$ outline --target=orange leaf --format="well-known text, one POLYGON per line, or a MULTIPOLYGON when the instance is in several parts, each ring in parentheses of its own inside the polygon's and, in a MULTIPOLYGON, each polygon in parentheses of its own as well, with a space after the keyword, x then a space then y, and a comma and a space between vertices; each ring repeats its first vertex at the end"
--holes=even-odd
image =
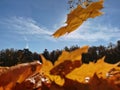
POLYGON ((103 1, 105 0, 99 0, 101 1, 91 3, 87 8, 83 8, 82 6, 78 5, 75 9, 70 12, 70 14, 68 14, 66 24, 67 22, 67 25, 60 28, 52 35, 56 38, 57 38, 67 33, 69 33, 75 30, 85 21, 89 18, 94 18, 103 14, 103 13, 98 10, 101 10, 103 7, 103 1))
POLYGON ((17 83, 22 83, 25 79, 31 75, 36 73, 40 71, 41 67, 41 64, 37 61, 30 63, 21 64, 11 67, 5 72, 0 75, 0 90, 2 90, 2 88, 5 88, 3 90, 12 90, 12 89, 15 85, 17 83))
POLYGON ((109 64, 104 62, 104 58, 106 57, 101 58, 103 59, 97 60, 99 61, 95 63, 91 62, 88 64, 82 64, 82 66, 78 68, 77 68, 67 75, 65 76, 68 78, 73 80, 77 80, 79 82, 83 82, 84 83, 85 82, 85 78, 87 77, 91 77, 89 78, 93 77, 93 76, 95 73, 99 76, 97 77, 107 78, 107 76, 106 76, 109 71, 113 68, 117 68, 117 65, 115 64, 109 64))
POLYGON ((57 59, 54 66, 56 66, 63 62, 67 60, 73 61, 77 60, 81 61, 82 55, 83 53, 87 53, 88 51, 89 46, 84 46, 82 47, 77 49, 71 52, 63 51, 61 55, 58 59, 58 61, 57 59))

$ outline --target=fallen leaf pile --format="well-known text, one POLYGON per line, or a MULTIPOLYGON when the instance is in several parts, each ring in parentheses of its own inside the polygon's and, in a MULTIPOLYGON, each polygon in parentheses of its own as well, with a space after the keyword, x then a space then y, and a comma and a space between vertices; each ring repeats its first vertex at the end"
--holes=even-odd
POLYGON ((42 64, 38 62, 36 62, 21 64, 11 67, 7 67, 5 68, 1 67, 0 70, 4 72, 0 72, 0 90, 120 90, 120 70, 119 63, 113 64, 109 64, 103 61, 105 57, 104 57, 100 59, 95 63, 93 62, 88 63, 90 64, 86 64, 82 63, 82 55, 83 53, 87 53, 89 47, 87 46, 83 46, 85 47, 82 47, 70 52, 66 51, 63 51, 61 55, 59 57, 57 61, 53 64, 48 60, 45 59, 44 56, 40 55, 42 59, 42 64))
MULTIPOLYGON (((109 64, 105 62, 104 61, 105 57, 104 57, 100 59, 95 63, 93 62, 88 63, 90 64, 83 64, 81 60, 81 57, 82 53, 86 53, 88 49, 88 46, 85 46, 83 47, 71 52, 63 51, 61 55, 55 63, 53 66, 49 61, 50 60, 44 60, 46 59, 42 57, 45 63, 45 65, 51 66, 48 71, 46 69, 45 75, 50 79, 51 83, 51 87, 48 87, 50 88, 45 90, 120 90, 120 70, 119 63, 113 64, 109 64)), ((45 68, 47 68, 46 66, 45 68)), ((42 90, 44 90, 43 88, 42 90)))
POLYGON ((84 8, 80 5, 79 5, 73 10, 68 14, 66 23, 67 25, 60 28, 53 34, 53 37, 57 38, 65 34, 67 34, 75 30, 85 21, 90 18, 94 18, 103 14, 103 13, 99 11, 103 8, 103 4, 104 0, 100 0, 97 2, 93 2, 88 6, 85 8, 84 8))

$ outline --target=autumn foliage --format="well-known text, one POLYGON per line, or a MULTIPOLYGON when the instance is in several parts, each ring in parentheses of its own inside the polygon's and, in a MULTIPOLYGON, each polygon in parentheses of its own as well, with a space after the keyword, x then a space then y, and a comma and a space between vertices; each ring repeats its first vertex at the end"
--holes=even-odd
POLYGON ((92 62, 88 63, 90 64, 85 64, 81 62, 82 55, 83 53, 87 53, 89 47, 88 46, 84 46, 84 47, 79 48, 71 52, 63 51, 61 55, 55 63, 53 64, 48 60, 45 59, 44 56, 40 55, 42 59, 42 64, 38 62, 34 62, 30 63, 20 64, 16 66, 10 67, 0 68, 0 90, 120 90, 120 70, 119 63, 113 64, 109 64, 103 61, 105 57, 104 57, 99 60, 96 63, 92 62))
POLYGON ((73 10, 68 14, 66 23, 67 25, 60 28, 52 35, 56 38, 57 38, 65 34, 68 34, 72 32, 78 28, 78 27, 82 25, 83 22, 90 18, 94 18, 103 14, 100 10, 103 8, 103 4, 104 0, 100 0, 97 2, 93 2, 88 6, 85 8, 84 8, 80 5, 79 5, 73 10))
MULTIPOLYGON (((43 63, 41 63, 37 61, 29 63, 19 64, 15 66, 9 67, 0 67, 0 90, 120 90, 120 62, 113 64, 109 64, 104 61, 106 57, 105 56, 95 62, 91 62, 87 64, 83 63, 82 60, 82 55, 88 52, 89 46, 84 46, 71 51, 71 52, 63 50, 61 54, 58 58, 54 63, 54 64, 49 60, 46 59, 42 54, 40 55, 42 62, 43 63)), ((65 34, 65 33, 69 33, 73 31, 79 27, 83 22, 89 18, 93 18, 102 14, 99 10, 103 8, 103 0, 99 0, 98 2, 94 2, 90 4, 87 8, 84 8, 78 5, 79 6, 68 14, 67 22, 66 20, 67 26, 62 27, 52 35, 57 38, 61 36, 65 34)))
MULTIPOLYGON (((0 90, 12 90, 14 86, 18 83, 21 83, 27 78, 31 75, 39 72, 41 68, 41 64, 37 61, 35 62, 23 64, 20 64, 16 66, 6 68, 8 69, 3 72, 1 72, 0 77, 0 90)), ((1 70, 5 68, 0 68, 1 70)))

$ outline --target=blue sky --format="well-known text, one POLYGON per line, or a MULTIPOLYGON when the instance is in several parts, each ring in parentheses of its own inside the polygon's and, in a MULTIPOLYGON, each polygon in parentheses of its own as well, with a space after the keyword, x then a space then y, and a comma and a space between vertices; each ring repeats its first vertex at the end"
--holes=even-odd
POLYGON ((70 46, 74 45, 83 46, 83 45, 96 46, 102 45, 107 46, 110 42, 115 43, 116 43, 116 41, 120 40, 120 0, 105 0, 103 12, 105 14, 101 16, 94 19, 90 19, 82 24, 82 26, 77 30, 76 31, 69 34, 56 39, 51 36, 60 26, 64 25, 66 20, 66 17, 70 10, 68 9, 69 5, 67 4, 68 0, 0 0, 0 50, 8 48, 22 49, 28 46, 31 51, 40 53, 44 51, 45 48, 49 50, 50 51, 58 49, 62 49, 66 46, 70 47, 70 46))

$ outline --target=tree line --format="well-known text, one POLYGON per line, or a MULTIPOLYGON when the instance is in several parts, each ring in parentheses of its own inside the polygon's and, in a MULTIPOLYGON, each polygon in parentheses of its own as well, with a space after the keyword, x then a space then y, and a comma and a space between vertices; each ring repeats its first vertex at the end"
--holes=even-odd
POLYGON ((11 66, 22 63, 31 62, 35 60, 40 60, 40 58, 39 54, 35 52, 33 53, 28 49, 18 50, 12 48, 10 49, 1 50, 0 53, 0 66, 11 66))
MULTIPOLYGON (((105 56, 105 62, 111 63, 112 64, 116 63, 120 61, 120 39, 116 44, 110 43, 109 44, 107 47, 101 45, 99 46, 91 46, 88 51, 88 53, 82 54, 82 59, 83 63, 96 62, 98 62, 96 61, 104 56, 105 56)), ((39 60, 41 63, 41 58, 39 53, 35 52, 31 52, 29 49, 17 50, 13 48, 9 49, 1 50, 0 53, 0 66, 11 66, 21 63, 31 62, 37 60, 39 60)), ((42 54, 45 58, 49 60, 53 63, 56 61, 61 54, 62 52, 62 50, 56 49, 58 50, 54 50, 50 52, 46 49, 45 49, 42 54)), ((69 51, 67 52, 70 52, 80 47, 81 46, 76 45, 76 46, 67 47, 67 45, 63 50, 69 51)))

